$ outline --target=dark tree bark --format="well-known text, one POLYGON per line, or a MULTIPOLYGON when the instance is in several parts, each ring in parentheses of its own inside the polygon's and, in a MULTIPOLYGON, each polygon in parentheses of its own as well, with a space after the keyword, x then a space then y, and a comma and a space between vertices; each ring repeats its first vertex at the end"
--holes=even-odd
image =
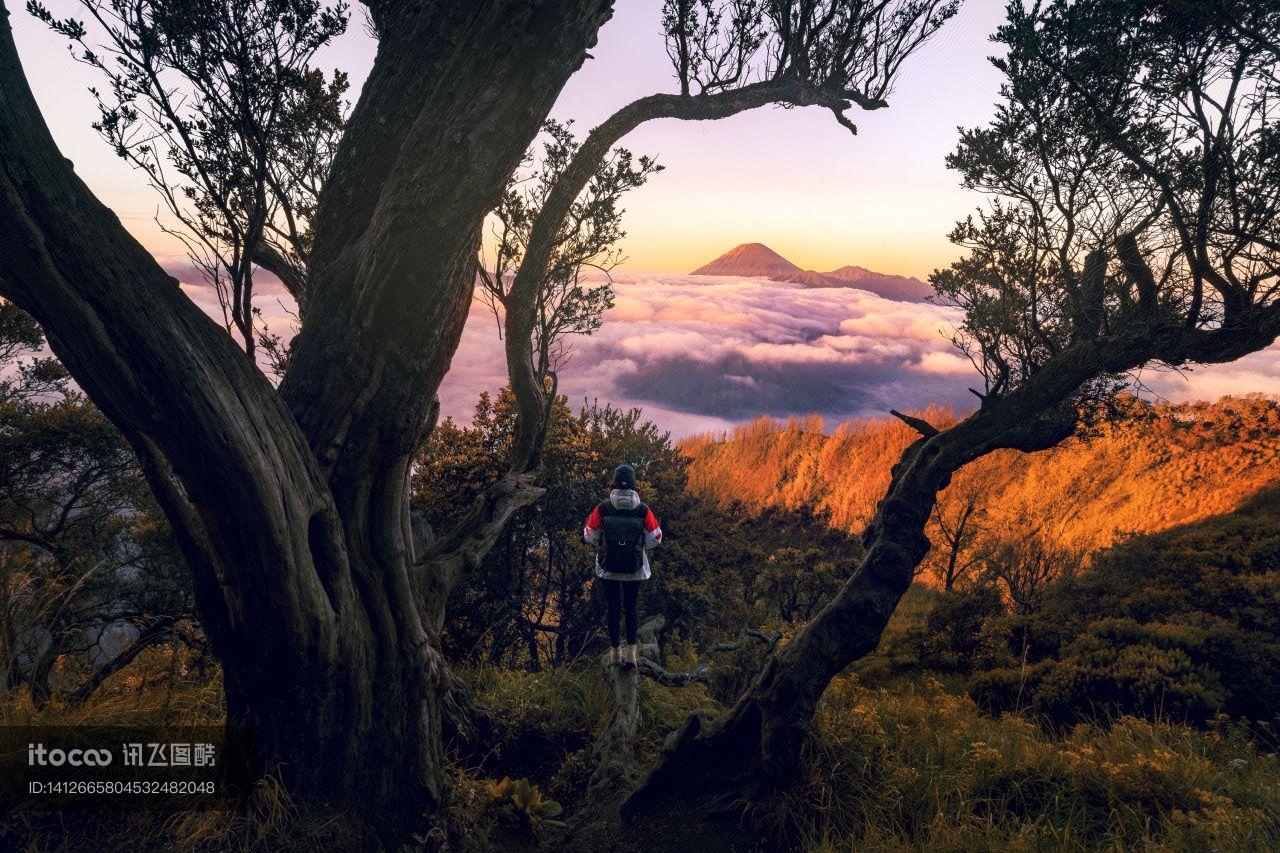
POLYGON ((752 629, 744 630, 741 640, 714 643, 703 649, 695 666, 688 671, 670 671, 661 665, 658 634, 666 623, 664 617, 659 615, 640 626, 637 633, 639 655, 637 667, 626 667, 607 663, 607 656, 602 655, 599 660, 605 680, 609 683, 613 694, 613 710, 610 720, 593 745, 593 769, 588 786, 588 796, 598 801, 616 797, 636 775, 639 769, 635 744, 640 718, 639 703, 639 678, 644 676, 668 687, 679 687, 698 682, 707 683, 710 678, 710 664, 715 655, 739 649, 747 641, 762 643, 769 652, 776 646, 781 634, 768 634, 752 629))
POLYGON ((57 151, 26 84, 7 24, 0 37, 0 292, 40 320, 55 351, 89 395, 129 438, 192 566, 203 621, 224 665, 229 722, 256 729, 262 768, 277 772, 299 801, 352 810, 395 840, 442 804, 441 709, 450 675, 434 646, 449 586, 462 568, 481 558, 508 516, 537 493, 515 474, 486 496, 463 531, 416 549, 405 489, 410 458, 432 420, 435 392, 448 366, 470 304, 478 228, 569 75, 579 66, 610 10, 607 0, 562 0, 534 6, 512 0, 485 4, 369 4, 385 36, 317 218, 307 325, 296 342, 295 363, 278 393, 92 195, 57 151))
POLYGON ((50 681, 54 667, 60 655, 60 643, 62 638, 55 634, 50 640, 50 646, 35 657, 29 671, 26 675, 25 680, 29 688, 32 702, 36 708, 42 708, 52 699, 53 691, 50 681))
POLYGON ((628 779, 634 779, 640 768, 635 749, 635 741, 640 719, 638 696, 639 673, 637 667, 623 667, 617 664, 609 664, 602 655, 600 662, 603 676, 610 686, 614 699, 611 717, 604 730, 597 738, 592 751, 593 768, 588 787, 588 796, 600 801, 617 797, 619 792, 625 789, 628 779))
POLYGON ((300 316, 305 313, 306 308, 307 286, 306 271, 269 243, 262 241, 256 247, 253 254, 253 262, 277 277, 295 303, 300 316))

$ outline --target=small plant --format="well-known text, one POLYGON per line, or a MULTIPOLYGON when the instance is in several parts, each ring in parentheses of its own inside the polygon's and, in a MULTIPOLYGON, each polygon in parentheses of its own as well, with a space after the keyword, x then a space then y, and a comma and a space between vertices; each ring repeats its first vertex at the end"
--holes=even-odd
POLYGON ((530 829, 536 833, 542 826, 561 826, 563 822, 553 819, 563 812, 561 804, 554 800, 544 798, 542 793, 536 785, 531 785, 526 777, 515 781, 505 777, 501 780, 488 782, 488 790, 493 797, 526 821, 530 829))

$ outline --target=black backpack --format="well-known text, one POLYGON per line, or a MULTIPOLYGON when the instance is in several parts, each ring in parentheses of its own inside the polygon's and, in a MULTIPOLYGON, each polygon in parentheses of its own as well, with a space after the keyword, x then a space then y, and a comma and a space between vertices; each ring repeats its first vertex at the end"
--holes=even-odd
POLYGON ((606 572, 620 574, 634 574, 641 571, 643 563, 644 523, 648 513, 647 506, 642 503, 633 509, 616 509, 610 501, 605 501, 598 507, 602 520, 602 553, 600 563, 606 572))

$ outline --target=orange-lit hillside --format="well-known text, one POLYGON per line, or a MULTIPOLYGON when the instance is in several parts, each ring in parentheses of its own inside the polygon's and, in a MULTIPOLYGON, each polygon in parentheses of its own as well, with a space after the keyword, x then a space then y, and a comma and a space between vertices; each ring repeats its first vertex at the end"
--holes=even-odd
MULTIPOLYGON (((1230 511, 1266 487, 1280 482, 1280 403, 1257 395, 1208 403, 1150 406, 1132 400, 1125 403, 1122 414, 1086 439, 1075 439, 1042 454, 997 453, 965 469, 940 499, 940 513, 958 516, 957 504, 973 503, 973 518, 989 538, 1034 536, 1063 549, 1085 553, 1107 545, 1125 533, 1158 531, 1230 511)), ((829 514, 831 525, 856 533, 866 523, 888 482, 890 468, 903 447, 917 436, 894 419, 849 422, 827 435, 818 417, 781 421, 763 418, 724 435, 703 435, 686 440, 681 447, 692 459, 688 479, 692 490, 723 503, 738 501, 755 511, 772 505, 795 509, 807 505, 829 514)), ((949 410, 929 410, 924 416, 941 428, 954 420, 949 410)))

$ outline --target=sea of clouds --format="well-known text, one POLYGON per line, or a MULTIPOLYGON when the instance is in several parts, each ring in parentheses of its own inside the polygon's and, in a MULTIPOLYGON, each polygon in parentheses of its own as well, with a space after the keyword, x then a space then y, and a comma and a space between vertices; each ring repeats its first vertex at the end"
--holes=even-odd
MULTIPOLYGON (((593 399, 623 407, 642 406, 646 416, 676 436, 725 428, 760 415, 822 414, 830 428, 845 418, 883 416, 890 408, 909 409, 936 403, 967 410, 976 402, 967 389, 981 383, 973 367, 949 342, 961 317, 954 307, 893 301, 853 288, 808 289, 801 285, 756 278, 690 276, 628 272, 614 275, 616 300, 598 333, 572 338, 572 356, 560 371, 560 390, 575 408, 593 399)), ((498 390, 507 379, 497 322, 487 306, 476 301, 441 393, 442 413, 468 423, 480 392, 498 390)), ((1147 369, 1141 377, 1153 395, 1173 400, 1202 399, 1253 392, 1280 395, 1280 349, 1279 345, 1231 364, 1182 373, 1147 369)), ((288 302, 275 286, 259 292, 258 303, 271 329, 288 336, 288 302)), ((214 317, 221 317, 213 292, 207 288, 184 284, 184 290, 214 317)))
MULTIPOLYGON (((798 284, 751 278, 629 274, 614 274, 615 302, 597 333, 572 339, 573 355, 560 372, 560 389, 574 406, 592 398, 626 407, 641 406, 648 417, 678 435, 724 427, 764 414, 780 416, 815 412, 835 420, 939 402, 963 405, 976 376, 971 365, 947 341, 960 317, 955 308, 890 301, 852 288, 808 289, 798 284)), ((505 371, 495 321, 485 306, 474 308, 441 398, 445 412, 466 411, 474 402, 476 389, 501 385, 505 371)))

